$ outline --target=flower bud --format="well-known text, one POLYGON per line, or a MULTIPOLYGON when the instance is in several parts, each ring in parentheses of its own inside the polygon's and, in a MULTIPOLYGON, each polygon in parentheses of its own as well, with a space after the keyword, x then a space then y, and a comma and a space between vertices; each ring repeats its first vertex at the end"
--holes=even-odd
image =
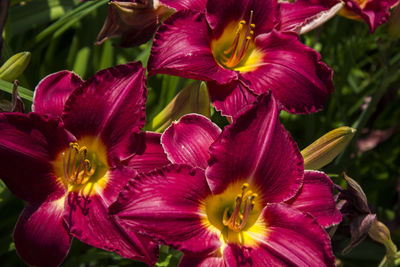
POLYGON ((371 226, 368 233, 371 238, 375 241, 385 245, 387 253, 386 252, 387 256, 395 255, 397 251, 397 247, 394 244, 391 239, 390 231, 386 226, 386 225, 377 220, 375 220, 371 226))
POLYGON ((141 1, 134 0, 130 1, 109 1, 109 9, 107 17, 103 27, 96 40, 96 44, 100 44, 110 38, 121 37, 121 46, 126 47, 136 46, 144 43, 151 39, 157 28, 158 24, 174 12, 174 10, 167 7, 167 6, 160 4, 158 0, 141 1))
POLYGON ((300 152, 304 159, 304 168, 310 170, 316 170, 321 168, 330 163, 348 144, 354 135, 356 131, 354 128, 348 127, 340 127, 336 129, 329 132, 315 141, 310 145, 300 152))
POLYGON ((174 98, 153 120, 151 124, 152 131, 160 132, 164 131, 173 121, 178 120, 182 116, 186 114, 192 113, 196 113, 201 114, 205 116, 210 117, 210 104, 209 95, 205 83, 203 82, 201 83, 196 82, 192 83, 177 94, 174 98))
POLYGON ((30 52, 22 52, 14 55, 5 62, 0 68, 0 79, 10 82, 12 82, 21 75, 26 68, 29 63, 31 55, 30 52))

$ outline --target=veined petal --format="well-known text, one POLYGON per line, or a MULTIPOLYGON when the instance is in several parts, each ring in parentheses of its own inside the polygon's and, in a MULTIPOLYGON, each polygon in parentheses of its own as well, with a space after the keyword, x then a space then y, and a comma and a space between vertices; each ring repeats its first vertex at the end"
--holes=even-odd
POLYGON ((334 9, 333 13, 329 12, 335 5, 339 4, 338 8, 342 5, 339 0, 298 0, 293 3, 287 2, 280 3, 280 18, 281 18, 279 26, 280 31, 294 31, 298 33, 302 33, 300 29, 315 20, 319 20, 323 23, 335 15, 338 10, 334 9))
POLYGON ((279 112, 274 98, 270 94, 259 97, 257 102, 244 108, 235 118, 232 125, 225 127, 219 138, 210 148, 211 158, 206 172, 206 176, 211 189, 214 194, 222 193, 228 185, 237 182, 245 182, 249 184, 249 188, 255 187, 257 192, 263 192, 261 198, 264 205, 269 202, 281 202, 294 196, 301 187, 303 180, 303 160, 297 146, 283 127, 279 122, 278 117, 279 112))
POLYGON ((267 230, 264 235, 260 235, 252 233, 247 234, 256 241, 256 245, 250 248, 231 244, 224 250, 224 256, 228 266, 237 266, 247 264, 255 266, 335 266, 335 259, 332 253, 329 236, 321 226, 309 215, 291 208, 284 204, 268 204, 264 209, 262 214, 267 230))
POLYGON ((176 9, 177 11, 186 9, 202 11, 206 8, 206 4, 207 0, 159 0, 160 2, 161 3, 169 7, 176 9))
POLYGON ((217 111, 221 111, 221 114, 227 116, 234 116, 242 109, 247 105, 251 104, 255 101, 257 96, 249 89, 245 86, 239 81, 235 81, 230 84, 226 85, 219 85, 212 82, 208 82, 207 84, 212 102, 217 111))
POLYGON ((154 243, 139 234, 133 232, 118 217, 110 217, 108 214, 108 209, 111 203, 116 200, 118 194, 129 178, 136 174, 136 170, 125 168, 120 168, 108 172, 105 186, 99 183, 89 184, 80 191, 69 193, 65 211, 64 218, 68 225, 72 234, 83 242, 95 247, 115 252, 124 257, 146 262, 148 265, 154 265, 158 256, 158 246, 154 243))
POLYGON ((250 13, 253 12, 252 23, 256 25, 254 29, 254 34, 256 35, 268 32, 272 30, 278 22, 278 6, 277 1, 271 0, 265 0, 261 1, 257 0, 227 0, 223 1, 207 1, 207 11, 206 16, 209 24, 213 31, 215 37, 219 37, 223 30, 229 23, 234 22, 238 23, 241 20, 249 21, 250 13))
POLYGON ((221 132, 221 129, 204 116, 195 114, 190 114, 182 117, 178 122, 174 122, 171 126, 167 128, 162 136, 161 141, 164 149, 172 163, 181 164, 186 164, 204 169, 208 166, 207 162, 209 158, 208 150, 210 146, 217 138, 221 132))
POLYGON ((323 172, 313 171, 305 171, 304 176, 304 181, 303 186, 296 197, 286 203, 292 207, 304 212, 308 213, 315 217, 318 223, 324 227, 329 227, 340 222, 342 218, 340 211, 336 208, 333 196, 333 183, 323 172))
POLYGON ((14 231, 14 240, 17 253, 25 262, 31 266, 59 266, 67 255, 71 244, 72 239, 63 221, 62 216, 64 209, 64 197, 57 200, 49 202, 44 202, 37 204, 29 204, 22 213, 19 218, 14 231))
POLYGON ((186 78, 209 81, 213 80, 220 84, 227 83, 237 78, 237 74, 233 71, 225 69, 219 66, 215 60, 211 48, 211 37, 209 28, 203 13, 188 10, 184 10, 174 14, 161 25, 154 40, 150 58, 148 64, 149 74, 152 75, 159 73, 181 76, 186 78))
POLYGON ((207 196, 211 194, 206 181, 203 170, 196 168, 192 168, 186 165, 171 165, 150 173, 140 175, 129 181, 128 185, 123 189, 117 201, 110 208, 110 213, 118 217, 134 230, 147 235, 166 244, 183 251, 185 253, 196 253, 207 254, 216 250, 220 247, 219 234, 217 231, 213 231, 211 225, 205 223, 204 201, 207 196))
POLYGON ((60 151, 66 148, 73 139, 71 135, 61 126, 59 120, 47 118, 38 114, 32 113, 28 115, 16 113, 1 113, 0 118, 0 168, 1 178, 13 194, 22 199, 29 202, 38 202, 48 199, 56 199, 65 193, 65 189, 61 181, 56 177, 52 166, 52 162, 60 151))
POLYGON ((140 133, 135 133, 129 146, 130 151, 134 151, 134 155, 129 158, 129 163, 127 163, 128 166, 140 172, 150 171, 156 168, 159 168, 167 165, 171 163, 168 159, 166 154, 160 142, 161 134, 152 132, 142 132, 140 133))
POLYGON ((114 158, 123 158, 128 155, 117 155, 120 151, 119 146, 125 139, 130 137, 132 133, 139 132, 145 122, 145 104, 147 92, 145 85, 145 81, 144 70, 139 62, 117 66, 104 70, 98 72, 73 93, 66 103, 62 117, 66 128, 74 134, 78 138, 86 136, 97 136, 101 138, 108 150, 110 166, 113 166, 115 162, 114 158))
POLYGON ((240 79, 244 81, 256 94, 260 94, 269 90, 271 90, 276 99, 283 105, 286 110, 292 113, 310 113, 318 111, 322 109, 325 102, 333 90, 332 77, 333 73, 332 70, 320 61, 320 55, 314 50, 299 42, 297 35, 272 31, 271 33, 256 37, 256 48, 262 49, 264 56, 261 63, 254 71, 242 73, 240 79))
POLYGON ((76 74, 70 71, 62 71, 55 73, 51 74, 42 79, 35 89, 32 107, 32 111, 42 114, 47 114, 52 115, 56 117, 61 117, 64 105, 68 98, 74 90, 83 84, 83 80, 76 74))

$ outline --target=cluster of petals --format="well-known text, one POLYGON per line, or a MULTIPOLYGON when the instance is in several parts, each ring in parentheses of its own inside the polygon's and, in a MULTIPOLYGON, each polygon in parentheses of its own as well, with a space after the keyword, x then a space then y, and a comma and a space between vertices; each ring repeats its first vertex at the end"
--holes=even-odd
POLYGON ((36 89, 31 113, 0 113, 0 168, 1 178, 13 194, 28 203, 15 226, 14 236, 16 251, 26 263, 33 266, 58 266, 68 253, 73 236, 92 246, 116 252, 122 256, 152 264, 157 260, 158 248, 157 244, 142 236, 131 231, 116 218, 108 218, 108 206, 117 199, 118 194, 129 178, 142 171, 146 171, 169 163, 160 143, 160 134, 140 132, 145 122, 145 104, 147 92, 144 75, 145 71, 139 63, 129 63, 97 72, 93 77, 86 81, 70 71, 62 71, 48 76, 42 80, 36 89))
POLYGON ((254 103, 247 106, 233 118, 233 123, 221 130, 208 119, 200 115, 192 114, 182 117, 180 121, 170 126, 163 134, 161 142, 172 164, 147 173, 143 173, 130 180, 122 190, 116 202, 110 206, 109 211, 112 216, 123 222, 133 230, 184 252, 180 266, 334 266, 335 261, 330 244, 330 239, 324 228, 340 222, 341 214, 336 208, 332 193, 333 183, 324 173, 316 171, 304 171, 303 160, 296 144, 280 123, 278 117, 279 111, 277 102, 271 94, 262 94, 254 103))
POLYGON ((308 113, 317 111, 322 109, 325 102, 333 90, 332 79, 332 70, 323 63, 318 53, 300 42, 297 33, 280 29, 281 17, 280 4, 274 0, 235 0, 215 1, 209 0, 206 4, 206 8, 202 11, 186 9, 176 12, 165 21, 159 28, 155 37, 148 65, 149 74, 153 75, 158 73, 175 75, 187 78, 207 81, 209 91, 213 105, 225 115, 233 116, 246 105, 255 101, 256 96, 271 90, 281 107, 292 113, 308 113))

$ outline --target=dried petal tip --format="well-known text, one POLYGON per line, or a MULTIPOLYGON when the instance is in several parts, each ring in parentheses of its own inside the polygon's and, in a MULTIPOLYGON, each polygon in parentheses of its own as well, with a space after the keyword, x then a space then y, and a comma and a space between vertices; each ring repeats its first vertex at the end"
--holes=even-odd
POLYGON ((345 127, 340 127, 329 132, 315 141, 310 145, 300 152, 304 159, 304 168, 310 170, 316 170, 321 168, 330 163, 348 144, 352 138, 355 134, 356 130, 354 128, 343 126, 345 127))
POLYGON ((30 52, 22 52, 14 55, 5 62, 0 68, 0 79, 10 82, 12 82, 21 75, 26 68, 29 63, 31 55, 30 52))
POLYGON ((196 113, 201 114, 207 117, 210 117, 210 101, 208 93, 207 88, 204 82, 202 83, 195 82, 186 87, 176 95, 172 101, 154 118, 151 125, 153 130, 157 132, 163 132, 173 121, 177 120, 181 117, 186 114, 192 113, 196 113))

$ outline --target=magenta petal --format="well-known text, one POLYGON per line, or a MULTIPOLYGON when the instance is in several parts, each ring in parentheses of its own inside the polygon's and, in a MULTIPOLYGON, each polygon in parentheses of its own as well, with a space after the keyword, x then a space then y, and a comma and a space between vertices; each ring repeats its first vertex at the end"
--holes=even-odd
POLYGON ((335 259, 332 253, 329 236, 321 226, 309 215, 291 208, 284 204, 269 204, 264 209, 262 215, 268 230, 265 235, 260 235, 253 233, 249 233, 250 237, 257 241, 257 245, 251 248, 240 247, 232 244, 227 247, 224 252, 224 256, 228 266, 241 266, 247 264, 254 266, 335 266, 335 259))
POLYGON ((262 64, 254 71, 241 74, 241 78, 257 94, 271 90, 276 99, 283 105, 286 110, 292 113, 309 113, 318 111, 322 109, 324 104, 333 90, 332 77, 333 71, 320 61, 320 55, 314 50, 306 46, 299 41, 297 35, 272 31, 271 33, 260 36, 256 38, 256 46, 263 51, 264 55, 262 64))
POLYGON ((195 12, 189 10, 185 10, 174 14, 161 25, 154 40, 150 58, 148 63, 149 75, 160 73, 180 76, 186 78, 209 81, 213 80, 221 84, 229 82, 237 78, 236 72, 222 68, 218 65, 213 56, 211 49, 211 38, 208 26, 203 13, 195 12))
POLYGON ((313 171, 305 171, 304 176, 304 182, 302 187, 295 198, 286 203, 292 207, 304 212, 309 213, 316 218, 317 222, 324 227, 329 227, 340 222, 342 218, 340 211, 336 208, 333 196, 333 188, 334 186, 332 182, 323 172, 313 171))
POLYGON ((204 176, 204 171, 200 169, 190 167, 186 165, 171 165, 147 174, 142 174, 131 180, 128 184, 122 191, 117 201, 110 208, 110 213, 115 215, 122 220, 130 227, 136 231, 147 235, 166 244, 183 251, 185 253, 197 253, 206 254, 214 251, 220 247, 219 234, 209 230, 202 220, 206 215, 204 210, 201 209, 204 199, 211 194, 204 176))
POLYGON ((184 255, 181 260, 179 264, 179 267, 206 267, 210 266, 215 267, 226 267, 225 262, 223 257, 220 253, 219 250, 218 252, 205 256, 196 257, 196 255, 184 255))
POLYGON ((252 103, 256 100, 256 95, 245 86, 239 81, 235 81, 230 84, 226 85, 219 85, 212 82, 208 82, 207 84, 212 102, 216 110, 221 111, 221 114, 225 116, 234 116, 242 109, 246 106, 252 103))
POLYGON ((51 163, 62 149, 66 148, 73 139, 64 129, 56 119, 50 119, 34 113, 28 115, 15 113, 1 113, 0 118, 0 168, 1 178, 14 195, 28 202, 41 201, 48 199, 55 199, 64 194, 65 190, 64 185, 56 177, 51 163))
POLYGON ((21 214, 16 225, 14 232, 14 240, 17 253, 25 262, 31 266, 59 266, 67 255, 71 244, 72 239, 67 230, 64 224, 62 217, 64 209, 64 203, 63 198, 52 202, 43 202, 39 204, 28 205, 21 214))
POLYGON ((389 18, 390 14, 389 9, 392 3, 390 0, 369 0, 366 5, 362 9, 359 5, 356 0, 344 0, 345 4, 345 8, 353 12, 358 15, 367 23, 371 33, 375 32, 375 29, 386 22, 389 18))
POLYGON ((210 147, 211 158, 206 173, 207 179, 214 194, 221 193, 230 184, 236 181, 244 181, 258 188, 262 195, 264 203, 271 202, 281 202, 294 196, 300 188, 303 180, 303 159, 295 143, 280 123, 278 119, 279 112, 274 98, 270 94, 259 97, 257 102, 244 108, 234 120, 232 125, 225 127, 219 139, 210 147))
POLYGON ((302 25, 308 24, 306 22, 317 16, 323 12, 328 10, 339 2, 339 0, 298 0, 293 3, 289 2, 284 2, 280 4, 280 9, 281 19, 279 27, 280 31, 294 31, 302 25))
POLYGON ((140 63, 136 62, 114 67, 97 72, 94 76, 84 83, 79 89, 75 90, 66 103, 62 117, 66 128, 74 134, 78 138, 85 136, 99 136, 105 144, 111 157, 116 156, 112 154, 119 151, 118 145, 125 139, 130 137, 132 133, 137 132, 142 128, 145 122, 145 104, 147 92, 145 85, 145 72, 140 63))
POLYGON ((72 72, 68 71, 61 71, 56 73, 48 75, 40 81, 36 88, 33 100, 32 111, 42 114, 48 114, 52 115, 56 117, 61 117, 65 102, 72 92, 81 85, 83 84, 83 80, 79 76, 72 72))
POLYGON ((161 134, 157 133, 149 132, 143 132, 139 133, 135 133, 130 142, 128 149, 135 154, 127 160, 129 160, 128 166, 140 172, 148 171, 167 165, 171 163, 168 159, 166 154, 160 142, 161 134))
POLYGON ((177 11, 186 9, 202 11, 206 8, 206 4, 207 0, 159 0, 160 2, 161 3, 169 7, 176 9, 177 11))
POLYGON ((217 138, 221 132, 221 129, 213 123, 207 118, 203 116, 195 114, 190 114, 182 117, 178 122, 174 122, 170 127, 166 129, 162 137, 161 141, 164 149, 172 163, 182 164, 186 164, 204 169, 208 166, 207 162, 209 158, 208 150, 210 146, 217 138))
POLYGON ((274 28, 278 21, 278 5, 276 0, 226 0, 222 1, 207 1, 207 11, 206 16, 211 28, 212 28, 216 37, 219 37, 226 25, 232 22, 238 23, 241 20, 249 21, 251 11, 253 11, 252 23, 256 25, 254 31, 255 37, 256 35, 268 32, 274 28))
POLYGON ((119 192, 128 179, 137 173, 133 170, 124 169, 118 170, 109 171, 109 181, 104 189, 95 184, 91 190, 92 196, 85 196, 80 193, 72 192, 68 195, 64 217, 73 235, 83 242, 99 248, 115 252, 124 257, 146 262, 147 264, 152 265, 155 263, 158 255, 158 246, 145 237, 133 232, 118 217, 110 217, 108 214, 108 209, 111 203, 116 200, 119 192))

